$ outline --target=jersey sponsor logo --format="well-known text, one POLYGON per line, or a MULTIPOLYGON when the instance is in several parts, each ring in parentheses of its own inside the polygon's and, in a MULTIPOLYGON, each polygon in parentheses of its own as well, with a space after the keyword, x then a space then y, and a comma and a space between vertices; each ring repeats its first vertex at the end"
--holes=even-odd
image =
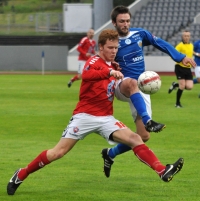
POLYGON ((136 63, 134 62, 138 62, 142 60, 143 60, 143 56, 142 55, 137 57, 132 58, 133 62, 136 63))
POLYGON ((125 42, 127 44, 131 44, 131 40, 130 39, 126 39, 125 42))
POLYGON ((132 38, 133 40, 137 41, 141 40, 141 38, 139 34, 135 34, 137 35, 133 35, 132 38))
POLYGON ((132 38, 139 37, 141 36, 138 34, 136 34, 132 36, 132 38))
MULTIPOLYGON (((140 63, 144 62, 143 51, 142 53, 142 48, 138 48, 138 46, 136 43, 136 47, 133 47, 138 50, 133 52, 132 52, 128 54, 124 54, 123 59, 124 64, 120 63, 123 67, 123 65, 130 66, 140 63)), ((131 68, 133 68, 132 66, 131 68)))

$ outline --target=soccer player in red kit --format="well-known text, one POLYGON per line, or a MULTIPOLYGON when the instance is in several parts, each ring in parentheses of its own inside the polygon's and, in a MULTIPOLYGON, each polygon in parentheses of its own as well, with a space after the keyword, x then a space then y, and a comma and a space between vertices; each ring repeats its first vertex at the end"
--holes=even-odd
POLYGON ((72 83, 77 80, 80 80, 81 78, 82 73, 84 66, 86 62, 91 56, 95 54, 96 41, 94 40, 93 39, 94 35, 94 31, 95 30, 91 29, 87 32, 87 36, 83 37, 79 43, 77 49, 78 53, 79 51, 78 62, 78 74, 73 77, 68 83, 68 87, 71 87, 72 83))
POLYGON ((98 41, 99 49, 99 54, 90 58, 85 64, 82 76, 82 81, 80 89, 79 101, 73 113, 73 115, 68 125, 62 134, 60 141, 53 148, 43 151, 24 168, 19 168, 10 179, 7 186, 7 191, 8 195, 13 195, 19 186, 28 176, 30 174, 38 170, 56 160, 61 158, 71 150, 78 141, 83 139, 88 135, 92 133, 98 134, 104 138, 109 142, 123 143, 131 147, 133 152, 139 160, 154 170, 161 179, 166 182, 172 180, 173 176, 181 170, 184 162, 183 158, 178 159, 174 164, 163 165, 155 155, 143 142, 140 136, 129 129, 120 121, 114 118, 113 113, 114 88, 116 79, 123 79, 123 74, 112 66, 112 62, 116 55, 118 48, 118 35, 117 31, 110 29, 106 29, 100 33, 98 41))

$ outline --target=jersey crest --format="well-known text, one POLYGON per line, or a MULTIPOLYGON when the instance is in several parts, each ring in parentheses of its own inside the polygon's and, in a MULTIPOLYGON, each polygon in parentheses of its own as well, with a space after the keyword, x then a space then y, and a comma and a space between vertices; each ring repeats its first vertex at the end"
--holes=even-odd
POLYGON ((142 41, 140 40, 138 41, 137 42, 138 45, 141 49, 142 47, 142 41))
POLYGON ((127 44, 131 44, 131 40, 130 39, 126 39, 125 42, 127 44))

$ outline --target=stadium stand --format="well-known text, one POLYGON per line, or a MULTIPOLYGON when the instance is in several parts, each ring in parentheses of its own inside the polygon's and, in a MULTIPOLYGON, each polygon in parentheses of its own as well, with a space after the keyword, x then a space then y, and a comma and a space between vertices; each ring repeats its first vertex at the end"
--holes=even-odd
MULTIPOLYGON (((200 13, 200 0, 189 0, 191 1, 185 0, 150 0, 146 6, 143 6, 141 10, 136 12, 133 16, 132 23, 132 27, 141 27, 148 30, 153 34, 157 36, 166 40, 174 46, 180 42, 181 38, 181 34, 183 30, 190 30, 192 35, 191 42, 200 39, 200 24, 194 24, 194 17, 200 13)), ((144 48, 145 55, 164 55, 166 54, 157 50, 153 47, 149 46, 144 48)))

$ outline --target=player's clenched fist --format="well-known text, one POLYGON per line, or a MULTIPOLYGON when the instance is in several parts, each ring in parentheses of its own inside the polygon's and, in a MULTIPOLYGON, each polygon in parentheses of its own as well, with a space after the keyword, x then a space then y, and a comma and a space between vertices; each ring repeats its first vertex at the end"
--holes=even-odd
POLYGON ((110 75, 116 78, 117 79, 123 79, 124 76, 123 75, 120 71, 112 70, 110 71, 110 75))

